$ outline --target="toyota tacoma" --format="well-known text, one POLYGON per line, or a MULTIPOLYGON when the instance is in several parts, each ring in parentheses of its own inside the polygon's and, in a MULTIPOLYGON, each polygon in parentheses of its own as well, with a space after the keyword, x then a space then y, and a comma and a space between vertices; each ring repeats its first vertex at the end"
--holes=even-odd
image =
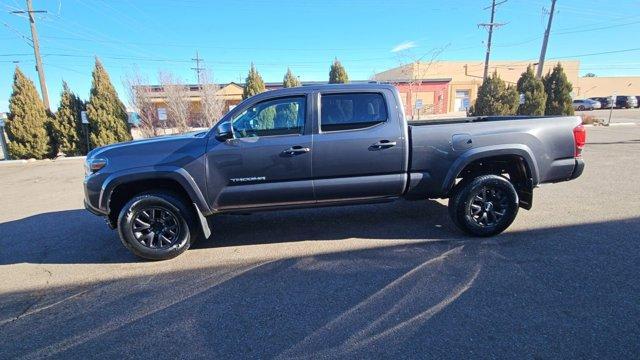
POLYGON ((392 84, 364 84, 304 86, 264 92, 243 101, 207 131, 113 144, 92 150, 86 157, 85 206, 91 213, 105 217, 109 225, 118 231, 123 244, 137 256, 158 260, 172 258, 184 252, 198 237, 210 237, 209 217, 225 213, 250 213, 256 211, 370 203, 402 198, 416 200, 447 198, 450 217, 457 227, 471 236, 491 236, 501 233, 513 222, 520 208, 531 209, 534 188, 540 184, 571 180, 581 175, 584 165, 581 155, 586 135, 580 119, 574 116, 546 117, 486 116, 410 122, 405 118, 400 94, 392 84))

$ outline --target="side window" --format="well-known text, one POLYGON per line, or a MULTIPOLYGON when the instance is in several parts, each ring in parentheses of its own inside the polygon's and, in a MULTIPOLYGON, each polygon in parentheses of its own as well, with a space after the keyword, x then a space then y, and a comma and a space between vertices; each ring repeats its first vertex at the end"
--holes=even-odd
POLYGON ((386 104, 383 95, 379 93, 344 93, 342 94, 323 94, 321 97, 321 116, 320 127, 321 131, 333 131, 366 128, 384 122, 388 119, 386 104))
POLYGON ((268 100, 257 104, 237 115, 231 121, 234 132, 234 136, 238 138, 293 134, 302 134, 304 128, 305 116, 305 96, 300 96, 268 100))

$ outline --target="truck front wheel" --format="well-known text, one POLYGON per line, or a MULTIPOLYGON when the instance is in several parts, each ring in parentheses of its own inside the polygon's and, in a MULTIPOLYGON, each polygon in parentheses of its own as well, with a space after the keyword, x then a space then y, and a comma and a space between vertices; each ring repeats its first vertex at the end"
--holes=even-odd
POLYGON ((153 192, 138 195, 131 199, 122 209, 118 218, 118 231, 122 242, 131 252, 140 257, 151 260, 165 260, 178 256, 188 249, 197 234, 197 229, 194 211, 177 196, 162 192, 153 192))
POLYGON ((501 233, 514 221, 519 209, 517 192, 509 180, 504 177, 496 175, 481 175, 469 181, 464 181, 457 185, 449 201, 449 212, 453 221, 461 230, 470 235, 487 237, 501 233))

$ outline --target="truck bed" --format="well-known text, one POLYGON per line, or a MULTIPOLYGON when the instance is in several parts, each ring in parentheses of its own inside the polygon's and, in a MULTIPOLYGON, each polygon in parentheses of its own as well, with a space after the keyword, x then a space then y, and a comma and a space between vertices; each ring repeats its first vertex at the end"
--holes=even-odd
POLYGON ((573 128, 581 123, 580 118, 575 116, 557 116, 535 117, 511 116, 488 116, 482 117, 453 118, 424 121, 408 121, 411 152, 409 168, 412 174, 421 178, 422 188, 428 190, 430 196, 445 196, 450 189, 451 184, 462 169, 460 164, 467 164, 475 158, 485 158, 489 156, 500 156, 506 154, 515 155, 524 159, 528 165, 534 185, 547 182, 561 181, 570 179, 577 165, 574 154, 573 128))

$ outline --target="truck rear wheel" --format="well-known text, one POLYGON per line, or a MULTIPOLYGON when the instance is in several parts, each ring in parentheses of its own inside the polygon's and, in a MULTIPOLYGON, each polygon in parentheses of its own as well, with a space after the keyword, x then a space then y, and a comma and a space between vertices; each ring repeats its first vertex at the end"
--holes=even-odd
POLYGON ((449 200, 449 213, 456 226, 469 235, 485 237, 495 235, 502 232, 512 224, 518 212, 519 204, 517 192, 509 180, 504 177, 496 175, 481 175, 469 181, 464 181, 456 186, 449 200))
POLYGON ((118 217, 118 230, 122 243, 133 253, 139 257, 151 260, 164 260, 176 257, 188 249, 197 235, 198 228, 196 224, 194 211, 177 196, 161 192, 152 192, 136 196, 124 205, 118 217))

